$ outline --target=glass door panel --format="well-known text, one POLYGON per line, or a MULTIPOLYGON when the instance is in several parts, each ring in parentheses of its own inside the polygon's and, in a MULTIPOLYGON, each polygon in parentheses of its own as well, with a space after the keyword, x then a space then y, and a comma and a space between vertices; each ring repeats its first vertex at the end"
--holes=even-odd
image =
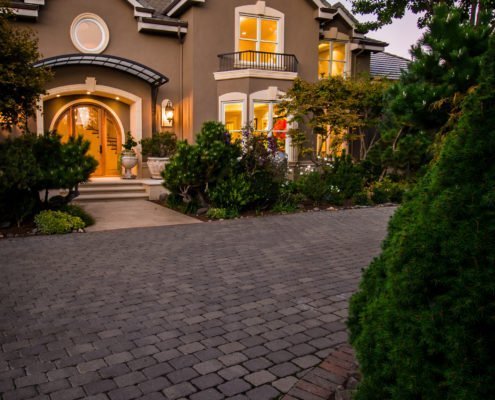
POLYGON ((119 130, 115 124, 113 120, 106 115, 104 127, 105 135, 105 145, 103 149, 103 156, 105 160, 105 176, 117 176, 121 174, 118 168, 119 152, 120 147, 121 149, 121 140, 119 130))
POLYGON ((102 143, 101 120, 100 111, 97 107, 86 105, 82 105, 73 108, 73 116, 74 120, 73 125, 73 133, 76 137, 80 135, 90 142, 90 147, 89 152, 98 162, 98 166, 93 175, 96 176, 102 176, 104 172, 104 169, 102 153, 102 143))
POLYGON ((111 114, 101 107, 85 104, 81 104, 68 108, 58 119, 55 126, 56 131, 62 136, 62 141, 65 142, 72 136, 82 135, 84 139, 90 142, 90 146, 88 154, 94 157, 98 162, 98 167, 92 176, 119 176, 121 172, 118 166, 122 143, 122 133, 116 121, 111 114))

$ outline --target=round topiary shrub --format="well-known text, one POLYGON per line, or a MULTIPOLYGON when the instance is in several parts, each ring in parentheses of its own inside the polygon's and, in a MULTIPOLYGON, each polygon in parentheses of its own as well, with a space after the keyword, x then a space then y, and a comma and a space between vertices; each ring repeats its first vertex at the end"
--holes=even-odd
POLYGON ((60 234, 69 233, 75 230, 81 229, 86 226, 80 217, 73 216, 65 212, 59 211, 45 210, 36 215, 34 219, 39 232, 43 234, 60 234))
POLYGON ((494 40, 486 57, 482 83, 465 100, 460 118, 454 130, 448 134, 438 159, 391 220, 387 239, 384 243, 382 253, 365 272, 359 290, 351 300, 349 325, 351 332, 351 342, 356 349, 363 377, 355 400, 437 400, 441 399, 468 400, 494 398, 495 370, 495 104, 495 43, 494 40))

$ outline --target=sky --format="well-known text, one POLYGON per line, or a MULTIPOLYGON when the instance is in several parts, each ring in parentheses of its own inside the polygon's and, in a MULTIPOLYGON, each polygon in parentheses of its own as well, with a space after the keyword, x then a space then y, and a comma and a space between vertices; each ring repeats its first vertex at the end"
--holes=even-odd
MULTIPOLYGON (((398 55, 410 59, 409 49, 421 36, 421 31, 417 26, 417 16, 409 12, 402 19, 396 20, 390 25, 384 27, 377 31, 370 31, 366 36, 389 43, 389 46, 385 50, 386 52, 398 55)), ((355 16, 359 21, 364 22, 375 19, 372 15, 362 15, 356 14, 355 16)), ((348 10, 352 12, 352 1, 348 0, 342 0, 340 1, 348 10)))

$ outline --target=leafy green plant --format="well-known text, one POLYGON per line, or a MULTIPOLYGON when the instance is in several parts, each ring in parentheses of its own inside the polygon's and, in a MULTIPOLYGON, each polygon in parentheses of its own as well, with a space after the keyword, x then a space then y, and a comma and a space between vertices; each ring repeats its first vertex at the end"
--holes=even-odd
POLYGON ((85 225, 81 218, 69 214, 65 212, 59 211, 45 210, 36 215, 34 219, 39 232, 43 234, 60 234, 69 233, 75 230, 81 229, 85 227, 85 225))
POLYGON ((178 143, 176 153, 171 159, 169 164, 163 173, 165 187, 169 189, 172 193, 180 195, 185 203, 197 202, 202 207, 206 206, 209 201, 208 197, 209 193, 219 181, 231 175, 240 154, 240 147, 229 143, 225 128, 220 122, 206 122, 198 135, 196 144, 190 145, 186 141, 178 143))
POLYGON ((209 192, 209 195, 212 205, 217 208, 223 208, 231 210, 241 211, 246 205, 250 203, 251 187, 250 183, 244 174, 236 174, 230 176, 223 180, 218 182, 209 192))
POLYGON ((25 126, 27 119, 35 114, 36 108, 36 102, 45 91, 46 84, 53 75, 47 67, 35 67, 34 64, 41 58, 35 32, 31 29, 22 27, 11 22, 15 17, 11 10, 7 6, 9 2, 0 0, 0 52, 2 56, 0 62, 0 116, 0 128, 10 128, 17 125, 25 126))
POLYGON ((40 167, 33 152, 34 143, 37 138, 33 135, 24 135, 16 139, 8 139, 0 143, 0 222, 15 221, 18 226, 38 208, 40 201, 37 186, 42 174, 40 167))
POLYGON ((404 194, 406 190, 406 184, 397 182, 394 182, 387 178, 386 178, 381 181, 375 182, 370 186, 371 194, 371 200, 376 204, 388 203, 387 202, 401 203, 404 194))
POLYGON ((355 193, 355 194, 352 199, 352 203, 356 205, 365 206, 369 206, 373 204, 373 200, 372 202, 371 197, 369 190, 363 189, 362 191, 355 193))
POLYGON ((352 199, 356 194, 362 190, 365 178, 363 170, 358 163, 354 163, 351 156, 344 153, 340 156, 335 158, 324 170, 324 177, 326 184, 329 188, 330 196, 330 201, 336 204, 341 204, 352 199))
POLYGON ((122 145, 123 149, 128 152, 132 152, 134 148, 135 147, 136 147, 138 143, 135 141, 131 133, 132 132, 127 132, 126 135, 126 139, 124 143, 122 145))
POLYGON ((46 208, 48 201, 48 191, 52 189, 66 189, 70 191, 65 198, 59 199, 61 203, 67 203, 79 195, 78 185, 83 182, 87 181, 92 173, 96 170, 98 163, 92 156, 88 155, 90 143, 81 136, 74 137, 70 137, 66 143, 61 143, 61 136, 54 132, 48 132, 43 135, 38 136, 34 142, 33 151, 42 173, 37 185, 36 189, 45 193, 44 203, 46 208))
POLYGON ((70 138, 67 143, 61 143, 61 137, 52 131, 43 135, 26 134, 16 138, 9 138, 0 144, 0 220, 5 221, 15 220, 19 226, 24 219, 28 218, 41 209, 53 206, 53 201, 48 202, 48 192, 52 189, 67 189, 68 193, 65 197, 60 196, 56 197, 58 207, 69 202, 78 195, 78 185, 89 179, 90 174, 96 169, 97 163, 95 159, 87 154, 89 147, 89 142, 85 141, 82 137, 70 138), (40 198, 39 192, 44 193, 44 202, 40 198))
POLYGON ((210 208, 207 213, 206 215, 208 218, 217 220, 224 219, 229 219, 238 217, 239 215, 238 211, 224 208, 210 208))
POLYGON ((296 182, 299 192, 305 196, 305 198, 311 201, 316 205, 318 205, 328 200, 330 192, 330 188, 326 181, 324 174, 319 171, 311 171, 311 172, 304 174, 298 178, 296 182))
POLYGON ((85 209, 78 205, 72 204, 68 204, 63 206, 58 210, 69 214, 72 216, 79 217, 84 223, 86 228, 95 224, 95 220, 85 209))
POLYGON ((174 133, 166 132, 160 132, 152 135, 152 137, 143 139, 141 140, 142 152, 143 156, 148 157, 169 157, 174 154, 177 148, 177 138, 174 133))
POLYGON ((273 207, 272 210, 276 212, 292 212, 296 210, 300 204, 305 201, 305 196, 298 191, 298 187, 296 183, 292 181, 286 181, 280 185, 279 196, 276 203, 273 207))

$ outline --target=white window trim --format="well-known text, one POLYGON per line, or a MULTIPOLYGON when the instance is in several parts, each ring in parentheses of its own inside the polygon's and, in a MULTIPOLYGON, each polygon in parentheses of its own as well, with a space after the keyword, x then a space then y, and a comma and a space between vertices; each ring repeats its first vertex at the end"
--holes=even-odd
POLYGON ((109 43, 110 37, 109 30, 107 25, 103 19, 97 15, 92 13, 82 13, 75 18, 72 23, 70 29, 70 36, 73 44, 81 53, 90 54, 99 54, 103 52, 107 47, 109 43), (101 44, 97 48, 93 49, 87 49, 80 43, 76 33, 76 29, 78 24, 84 19, 88 19, 97 24, 101 31, 103 36, 101 44))
POLYGON ((278 20, 278 38, 277 53, 285 53, 285 15, 281 12, 265 5, 265 1, 259 1, 253 5, 240 6, 235 8, 235 52, 239 52, 240 30, 240 17, 244 16, 268 18, 278 20))
POLYGON ((239 92, 232 92, 219 96, 218 103, 219 116, 218 119, 221 123, 226 124, 225 117, 224 107, 226 104, 237 103, 242 103, 242 125, 241 129, 247 125, 247 118, 248 114, 247 105, 247 101, 248 97, 247 94, 239 92))
MULTIPOLYGON (((319 44, 320 43, 325 42, 329 43, 329 51, 328 49, 329 60, 321 60, 318 54, 318 61, 324 61, 329 64, 329 68, 327 72, 329 75, 327 76, 332 76, 331 71, 332 63, 335 62, 340 63, 344 63, 344 73, 343 77, 346 78, 350 77, 351 70, 350 65, 351 64, 350 59, 351 53, 349 43, 348 41, 340 40, 320 40, 319 44), (344 43, 345 47, 345 61, 334 61, 332 58, 332 49, 334 43, 344 43)), ((318 74, 318 79, 322 79, 319 73, 318 74)))
MULTIPOLYGON (((275 104, 281 102, 286 95, 286 93, 279 90, 278 87, 269 87, 268 89, 256 92, 250 94, 249 98, 250 98, 249 116, 251 122, 254 118, 254 103, 270 103, 269 110, 271 117, 268 121, 268 131, 271 131, 273 127, 273 108, 275 104)), ((287 133, 285 143, 285 151, 289 158, 289 162, 297 161, 294 157, 292 149, 292 141, 291 137, 287 133)), ((287 128, 288 133, 293 127, 291 123, 288 123, 287 128)), ((271 136, 273 132, 269 132, 269 136, 271 136)))

